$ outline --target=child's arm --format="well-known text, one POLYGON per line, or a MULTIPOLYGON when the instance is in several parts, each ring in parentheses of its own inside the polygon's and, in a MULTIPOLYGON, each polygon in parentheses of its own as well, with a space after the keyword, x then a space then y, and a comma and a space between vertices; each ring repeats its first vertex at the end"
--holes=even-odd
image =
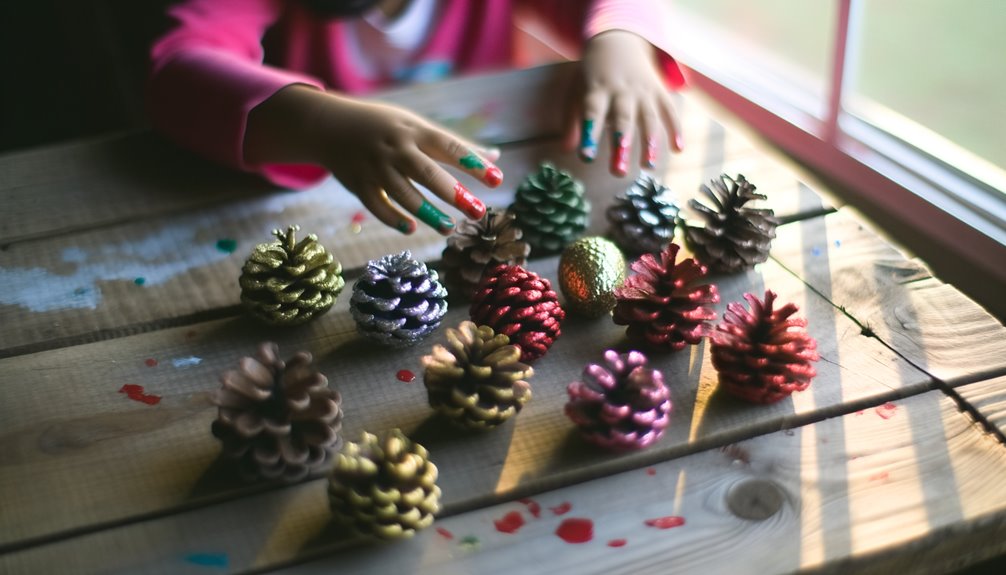
POLYGON ((502 174, 485 157, 457 138, 402 109, 385 105, 369 104, 322 92, 318 79, 263 65, 262 35, 276 21, 285 5, 282 0, 188 0, 170 9, 178 25, 152 47, 152 70, 148 90, 148 106, 153 126, 184 146, 221 163, 249 171, 257 171, 275 183, 290 187, 304 187, 321 179, 330 171, 384 222, 409 234, 415 227, 413 220, 391 204, 388 196, 423 221, 448 234, 454 221, 425 200, 408 179, 421 183, 471 217, 480 217, 485 206, 433 160, 458 165, 493 187, 501 182, 502 174))

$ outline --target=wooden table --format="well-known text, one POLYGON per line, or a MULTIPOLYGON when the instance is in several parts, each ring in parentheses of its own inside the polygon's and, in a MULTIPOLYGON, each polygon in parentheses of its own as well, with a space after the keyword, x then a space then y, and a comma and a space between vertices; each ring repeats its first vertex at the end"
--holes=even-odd
MULTIPOLYGON (((356 336, 345 293, 327 315, 295 330, 266 329, 241 316, 237 278, 245 256, 275 228, 297 223, 336 252, 351 283, 367 260, 404 249, 427 261, 437 261, 445 241, 428 229, 406 238, 366 217, 360 230, 351 224, 360 204, 333 180, 306 192, 284 192, 201 162, 145 132, 0 156, 0 191, 6 203, 0 226, 0 435, 0 573, 426 572, 431 573, 607 573, 849 571, 947 572, 1006 551, 1006 492, 998 483, 1006 468, 1006 330, 973 302, 900 253, 833 196, 694 93, 679 99, 689 149, 658 167, 682 206, 704 182, 722 172, 746 174, 785 220, 769 261, 742 275, 713 277, 725 304, 769 287, 799 307, 820 347, 819 375, 808 390, 772 406, 745 405, 718 394, 707 344, 652 359, 667 375, 674 402, 672 425, 656 447, 637 453, 610 456, 584 445, 562 413, 566 385, 605 349, 622 343, 623 331, 608 320, 570 317, 553 351, 535 365, 534 398, 515 420, 488 434, 462 435, 431 415, 422 384, 397 381, 397 370, 413 369, 442 332, 410 350, 377 350, 356 336), (435 526, 407 542, 362 545, 340 538, 329 516, 323 476, 292 485, 241 483, 208 430, 216 412, 207 399, 221 373, 265 339, 276 340, 285 354, 309 349, 344 399, 346 437, 397 426, 426 446, 440 469, 444 508, 435 526), (561 522, 572 517, 593 521, 593 540, 573 545, 554 535, 561 522), (511 534, 500 531, 495 522, 516 511, 525 524, 511 534), (147 402, 120 392, 128 384, 142 386, 147 402)), ((603 209, 628 182, 607 176, 605 162, 583 166, 557 147, 562 89, 572 68, 560 65, 414 88, 382 95, 465 132, 501 144, 507 184, 483 196, 490 205, 507 205, 517 182, 542 160, 550 159, 584 180, 594 205, 590 232, 604 233, 603 209)), ((555 281, 557 258, 533 260, 530 268, 555 281)), ((463 306, 454 306, 444 324, 455 325, 467 317, 463 306)))

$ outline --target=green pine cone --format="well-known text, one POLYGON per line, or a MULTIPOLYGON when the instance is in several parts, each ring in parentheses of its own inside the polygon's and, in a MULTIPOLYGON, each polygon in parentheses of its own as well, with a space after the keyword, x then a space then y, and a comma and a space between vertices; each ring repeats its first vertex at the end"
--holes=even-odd
POLYGON ((539 167, 538 171, 528 176, 518 187, 514 201, 509 208, 516 216, 517 225, 524 231, 524 241, 531 245, 532 253, 537 256, 557 253, 583 233, 589 222, 590 205, 584 194, 583 184, 569 174, 546 162, 539 167))

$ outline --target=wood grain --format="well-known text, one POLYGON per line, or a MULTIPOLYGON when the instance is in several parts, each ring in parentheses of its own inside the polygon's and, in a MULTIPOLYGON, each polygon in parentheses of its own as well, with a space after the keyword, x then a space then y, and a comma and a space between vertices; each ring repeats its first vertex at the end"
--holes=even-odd
POLYGON ((983 421, 1006 435, 1006 377, 999 377, 959 386, 953 390, 980 414, 983 421))
MULTIPOLYGON (((513 501, 468 512, 448 513, 435 524, 453 538, 429 529, 407 542, 346 548, 349 543, 328 525, 324 484, 317 482, 14 553, 0 558, 6 573, 29 573, 71 563, 80 572, 199 573, 196 561, 210 557, 234 570, 315 559, 279 573, 551 573, 713 573, 814 571, 832 573, 944 573, 1002 552, 1006 517, 1006 496, 992 479, 1006 471, 1006 450, 956 410, 953 402, 935 391, 880 407, 756 437, 555 490, 530 499, 542 509, 540 518, 532 517, 527 503, 513 501), (730 511, 728 500, 736 489, 755 479, 776 487, 783 501, 780 510, 763 521, 740 519, 730 511), (593 541, 573 546, 554 535, 562 519, 593 519, 593 541), (498 533, 493 524, 509 512, 520 513, 526 524, 514 534, 498 533), (644 521, 665 516, 683 517, 684 525, 665 530, 647 526, 644 521), (567 504, 571 510, 560 516, 551 510, 567 504), (608 547, 607 542, 624 538, 624 547, 608 547)), ((448 482, 452 471, 448 465, 441 478, 448 482)))
MULTIPOLYGON (((930 378, 905 364, 875 340, 862 337, 854 324, 775 263, 766 263, 759 271, 717 280, 722 299, 719 309, 748 291, 760 293, 766 285, 802 307, 823 357, 815 384, 808 391, 772 406, 753 409, 715 393, 715 376, 704 344, 690 351, 654 357, 672 385, 676 414, 673 426, 657 449, 613 458, 583 447, 562 412, 566 384, 607 347, 624 347, 623 331, 606 320, 567 319, 563 336, 548 356, 535 366, 534 399, 514 424, 487 435, 460 436, 425 408, 425 392, 421 384, 403 385, 393 377, 402 367, 419 371, 419 359, 440 336, 417 348, 394 351, 381 350, 357 338, 344 296, 323 319, 292 331, 269 330, 240 319, 225 320, 2 360, 6 400, 0 406, 0 418, 5 424, 0 497, 7 503, 0 519, 0 542, 10 547, 42 537, 244 495, 247 491, 216 458, 220 448, 207 431, 214 414, 205 397, 217 386, 216 378, 263 339, 275 338, 286 352, 309 349, 345 399, 347 433, 401 426, 438 454, 450 505, 465 507, 482 505, 521 491, 538 491, 784 427, 930 388, 930 378), (118 392, 124 384, 142 385, 145 391, 163 398, 155 407, 136 402, 118 392)), ((534 262, 531 268, 555 280, 556 258, 534 262)), ((468 316, 463 305, 453 305, 445 321, 452 326, 468 316)))
POLYGON ((772 258, 781 263, 907 359, 935 377, 952 385, 990 378, 1006 373, 1006 328, 977 304, 951 286, 931 276, 929 270, 918 260, 906 258, 846 207, 838 213, 781 227, 773 245, 772 258))

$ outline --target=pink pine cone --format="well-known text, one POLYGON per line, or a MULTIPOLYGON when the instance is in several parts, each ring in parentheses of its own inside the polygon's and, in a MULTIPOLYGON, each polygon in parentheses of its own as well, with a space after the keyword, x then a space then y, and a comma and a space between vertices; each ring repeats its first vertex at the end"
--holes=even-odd
POLYGON ((625 451, 645 448, 655 443, 663 434, 669 424, 672 402, 661 372, 648 366, 648 360, 642 353, 635 351, 623 354, 608 349, 602 363, 588 365, 583 372, 582 381, 571 382, 567 388, 570 399, 565 408, 565 413, 579 428, 581 435, 589 442, 613 451, 625 451))
POLYGON ((763 302, 749 292, 743 296, 750 304, 750 312, 739 301, 728 304, 723 323, 717 326, 711 336, 712 342, 711 348, 712 362, 719 374, 719 384, 731 394, 754 403, 774 403, 808 387, 816 372, 811 363, 819 360, 816 341, 805 331, 806 319, 789 319, 799 309, 792 302, 773 310, 776 294, 768 289, 763 302))

